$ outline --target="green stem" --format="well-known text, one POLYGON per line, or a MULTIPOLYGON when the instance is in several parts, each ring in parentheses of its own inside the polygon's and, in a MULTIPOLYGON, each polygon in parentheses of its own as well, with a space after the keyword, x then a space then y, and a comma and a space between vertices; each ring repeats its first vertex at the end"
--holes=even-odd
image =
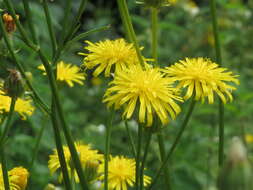
POLYGON ((140 186, 140 171, 141 157, 141 153, 142 141, 143 125, 139 124, 138 127, 138 138, 137 149, 136 162, 136 166, 135 181, 136 190, 139 190, 140 186))
POLYGON ((132 23, 130 15, 128 9, 127 5, 126 0, 117 0, 118 5, 120 13, 121 16, 122 14, 122 21, 129 34, 130 39, 132 43, 133 43, 136 50, 137 55, 140 63, 143 67, 144 69, 145 67, 144 61, 143 59, 138 42, 136 36, 132 23))
POLYGON ((7 162, 5 156, 4 148, 5 148, 4 144, 5 138, 7 138, 11 125, 11 122, 12 118, 15 108, 16 98, 11 98, 11 102, 10 107, 6 124, 4 131, 0 139, 0 154, 1 158, 2 170, 4 182, 4 186, 5 190, 10 190, 10 187, 8 177, 7 162))
POLYGON ((130 142, 132 151, 132 152, 135 158, 136 158, 136 153, 137 155, 136 150, 134 143, 133 138, 129 129, 129 127, 127 121, 123 122, 125 123, 125 125, 130 142))
POLYGON ((167 164, 175 149, 179 143, 183 133, 190 119, 194 109, 196 101, 195 103, 195 101, 193 96, 190 105, 190 106, 186 115, 180 128, 180 130, 177 135, 175 140, 170 149, 170 150, 161 166, 158 171, 154 178, 152 183, 149 187, 148 189, 151 190, 152 188, 155 184, 167 165, 167 164))
POLYGON ((3 24, 3 22, 1 18, 0 21, 0 25, 5 42, 14 62, 17 66, 19 70, 22 75, 22 76, 25 80, 28 87, 33 93, 33 98, 35 102, 37 102, 41 109, 48 114, 50 114, 50 110, 49 108, 44 102, 34 88, 28 77, 26 76, 25 71, 22 65, 18 60, 8 37, 8 35, 3 24))
POLYGON ((108 190, 108 166, 110 151, 110 146, 111 132, 113 120, 114 115, 114 111, 112 111, 111 114, 106 130, 106 143, 105 152, 104 159, 105 157, 104 172, 105 170, 104 175, 105 175, 104 180, 104 190, 108 190))
POLYGON ((38 153, 40 142, 41 144, 41 141, 46 125, 47 124, 43 123, 41 128, 40 128, 38 136, 37 135, 35 145, 33 149, 33 153, 31 161, 29 167, 30 165, 30 172, 33 168, 33 165, 38 153))
POLYGON ((144 153, 141 165, 140 172, 140 190, 143 190, 144 184, 144 177, 145 161, 146 163, 147 156, 149 149, 151 141, 152 133, 152 129, 150 128, 145 129, 147 130, 147 134, 146 145, 144 151, 144 153))
POLYGON ((34 27, 33 23, 30 9, 29 2, 28 0, 23 0, 23 4, 27 20, 28 20, 28 24, 31 35, 34 43, 36 44, 38 43, 34 27))
POLYGON ((43 6, 44 12, 46 19, 49 32, 49 33, 51 40, 53 53, 53 57, 55 56, 57 49, 57 44, 55 34, 53 30, 51 19, 50 13, 48 7, 47 0, 43 0, 43 6))
POLYGON ((71 8, 72 0, 66 0, 65 3, 64 13, 62 32, 62 43, 63 43, 65 38, 67 34, 67 29, 69 26, 68 27, 69 23, 69 19, 71 11, 71 8))
POLYGON ((63 111, 61 104, 59 95, 58 91, 54 74, 51 66, 46 58, 43 53, 39 49, 38 53, 43 64, 45 68, 49 81, 49 82, 54 100, 56 109, 58 113, 59 119, 62 124, 62 129, 64 133, 73 161, 75 167, 79 178, 80 179, 80 183, 82 187, 84 190, 88 190, 89 188, 87 182, 86 182, 82 167, 74 142, 65 119, 63 111))
POLYGON ((6 140, 7 137, 11 127, 11 122, 12 118, 15 108, 16 98, 11 98, 11 102, 9 111, 8 116, 6 123, 6 125, 4 129, 3 133, 0 139, 0 150, 2 146, 3 147, 4 147, 3 145, 5 140, 6 140))
POLYGON ((10 186, 8 176, 7 162, 5 157, 4 146, 0 148, 1 166, 2 164, 2 172, 4 183, 4 189, 6 190, 10 190, 10 186))
POLYGON ((56 111, 54 102, 52 102, 52 107, 51 105, 52 112, 51 116, 52 120, 52 125, 53 127, 55 140, 57 151, 58 156, 61 168, 61 173, 62 171, 64 183, 67 190, 71 190, 72 188, 71 184, 67 167, 67 165, 64 153, 63 146, 60 133, 59 124, 57 117, 57 113, 56 111))
MULTIPOLYGON (((213 33, 214 37, 215 44, 216 62, 220 65, 222 65, 221 46, 220 43, 218 26, 217 22, 216 5, 216 0, 211 0, 210 7, 212 18, 213 33)), ((220 168, 223 164, 224 156, 224 105, 221 99, 219 101, 219 153, 218 158, 220 168)))
MULTIPOLYGON (((161 160, 163 164, 164 160, 165 162, 165 158, 166 154, 165 151, 165 147, 163 135, 160 131, 157 134, 159 148, 161 160)), ((171 186, 170 179, 169 170, 166 164, 166 167, 164 169, 164 179, 166 186, 166 187, 168 190, 172 189, 171 186)))
POLYGON ((78 12, 75 18, 74 17, 74 21, 72 25, 68 31, 66 36, 64 40, 64 44, 65 43, 71 39, 74 34, 76 30, 76 27, 79 27, 77 26, 83 13, 87 3, 87 0, 82 0, 79 6, 78 12))
POLYGON ((154 65, 158 66, 158 56, 157 52, 158 44, 158 37, 157 33, 158 27, 158 9, 156 8, 151 8, 151 21, 152 37, 152 56, 154 60, 154 65))

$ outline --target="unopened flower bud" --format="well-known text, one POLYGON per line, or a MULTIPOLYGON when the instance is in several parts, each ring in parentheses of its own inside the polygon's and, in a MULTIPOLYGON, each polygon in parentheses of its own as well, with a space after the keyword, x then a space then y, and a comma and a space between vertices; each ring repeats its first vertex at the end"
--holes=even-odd
POLYGON ((56 188, 53 184, 49 184, 43 189, 46 190, 56 190, 56 188))
POLYGON ((98 174, 97 170, 98 172, 99 162, 97 161, 87 161, 85 165, 85 169, 84 170, 85 176, 87 180, 88 181, 90 181, 88 182, 95 180, 93 179, 97 178, 98 174))
POLYGON ((251 190, 253 186, 253 180, 252 169, 247 157, 247 153, 245 148, 243 144, 239 138, 235 137, 232 142, 228 155, 227 161, 224 164, 224 166, 221 171, 218 180, 218 186, 219 190, 231 189, 238 190, 251 190))
POLYGON ((17 98, 21 96, 24 93, 23 80, 21 75, 20 72, 14 69, 9 69, 9 76, 5 79, 4 86, 4 91, 6 94, 7 95, 13 98, 17 98))
MULTIPOLYGON (((13 17, 7 13, 6 12, 3 16, 3 20, 5 25, 5 30, 6 28, 7 33, 11 33, 15 31, 16 29, 16 25, 15 21, 13 17)), ((19 15, 17 15, 16 16, 19 20, 19 15)))
POLYGON ((172 4, 175 4, 177 0, 145 0, 141 1, 141 3, 148 7, 159 8, 164 6, 168 6, 172 4))

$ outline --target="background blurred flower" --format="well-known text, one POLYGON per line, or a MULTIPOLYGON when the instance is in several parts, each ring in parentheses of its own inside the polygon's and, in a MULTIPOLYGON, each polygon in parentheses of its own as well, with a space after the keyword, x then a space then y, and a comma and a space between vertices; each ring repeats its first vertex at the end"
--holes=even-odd
POLYGON ((151 126, 153 122, 153 114, 157 114, 163 124, 167 124, 169 120, 168 115, 169 115, 174 119, 180 111, 180 107, 176 103, 175 101, 182 101, 181 97, 177 96, 177 89, 172 87, 173 80, 169 78, 164 78, 163 74, 157 69, 148 68, 147 70, 143 70, 140 66, 132 66, 132 67, 123 71, 117 73, 113 81, 110 83, 111 87, 107 89, 104 98, 103 102, 107 103, 110 108, 114 103, 115 109, 118 109, 125 104, 123 116, 127 119, 131 117, 135 110, 136 104, 139 105, 139 121, 142 123, 147 123, 147 126, 151 126))
POLYGON ((225 68, 218 67, 218 64, 212 62, 210 59, 200 57, 198 58, 186 58, 185 60, 181 60, 170 67, 166 67, 164 71, 170 77, 174 80, 180 81, 179 82, 178 88, 186 88, 187 86, 187 91, 184 97, 185 99, 189 99, 195 93, 195 99, 198 100, 201 98, 204 102, 205 97, 207 97, 210 104, 214 103, 214 92, 218 95, 225 104, 227 100, 226 95, 232 102, 232 97, 231 92, 236 89, 236 88, 226 83, 231 82, 239 85, 238 75, 234 75, 225 68))
MULTIPOLYGON (((108 163, 108 182, 109 190, 115 190, 113 189, 120 190, 127 190, 129 186, 133 186, 135 182, 135 170, 136 164, 134 159, 124 158, 126 157, 121 156, 117 156, 115 157, 111 157, 110 161, 108 163)), ((151 183, 151 178, 148 176, 144 175, 144 186, 146 186, 151 183)), ((101 164, 99 170, 100 173, 104 173, 104 164, 101 164)), ((104 179, 104 174, 102 174, 99 179, 102 180, 104 179)))
MULTIPOLYGON (((79 67, 75 65, 64 63, 66 62, 60 61, 57 65, 57 80, 61 81, 65 81, 70 87, 73 87, 74 86, 74 82, 79 84, 82 85, 83 85, 83 81, 85 80, 85 76, 82 72, 81 74, 79 67)), ((44 72, 45 70, 44 66, 43 65, 41 65, 37 67, 44 72)), ((46 73, 45 72, 42 74, 46 75, 46 73)))

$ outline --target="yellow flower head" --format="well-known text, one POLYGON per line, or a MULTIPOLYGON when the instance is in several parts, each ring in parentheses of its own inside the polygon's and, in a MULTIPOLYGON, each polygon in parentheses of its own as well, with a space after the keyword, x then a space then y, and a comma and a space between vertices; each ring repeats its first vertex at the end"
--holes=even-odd
POLYGON ((226 68, 222 68, 218 66, 218 64, 212 62, 210 59, 200 57, 198 58, 186 58, 185 60, 181 60, 177 63, 167 68, 163 71, 170 77, 175 80, 179 81, 178 88, 186 88, 187 86, 187 91, 184 97, 185 99, 189 99, 195 93, 195 99, 198 100, 201 98, 203 102, 206 96, 210 104, 214 103, 214 92, 222 99, 223 103, 227 103, 227 97, 231 102, 233 98, 232 99, 231 91, 236 89, 236 88, 227 83, 230 82, 239 84, 239 82, 236 75, 233 75, 232 72, 228 72, 226 68))
MULTIPOLYGON (((65 63, 62 61, 60 61, 57 65, 57 80, 65 82, 71 87, 75 86, 74 85, 74 82, 79 83, 77 84, 83 85, 83 80, 85 80, 85 77, 83 73, 81 73, 79 67, 75 65, 65 63)), ((46 71, 43 65, 40 65, 38 68, 43 71, 46 71)), ((44 76, 45 75, 47 74, 44 72, 44 76)))
MULTIPOLYGON (((127 43, 124 39, 118 39, 114 40, 110 40, 100 41, 96 43, 93 43, 89 41, 84 41, 89 45, 83 48, 89 52, 87 53, 79 53, 80 55, 84 55, 85 57, 83 61, 86 68, 91 69, 96 68, 93 74, 96 77, 101 73, 104 71, 106 77, 109 77, 111 72, 114 72, 112 71, 114 68, 115 73, 119 71, 124 70, 128 67, 132 65, 139 64, 139 61, 137 56, 136 51, 132 44, 127 43)), ((145 61, 149 60, 144 58, 144 62, 145 61)))
POLYGON ((29 176, 29 172, 25 168, 21 167, 17 167, 15 168, 14 168, 8 172, 9 176, 13 179, 13 183, 18 186, 20 190, 25 190, 27 185, 27 181, 29 176))
MULTIPOLYGON (((30 99, 26 99, 18 98, 15 105, 15 109, 14 110, 20 114, 22 118, 22 119, 26 119, 26 116, 31 116, 33 113, 35 108, 33 107, 31 103, 33 101, 30 99)), ((0 83, 0 114, 5 112, 8 113, 10 108, 11 100, 11 98, 5 94, 3 90, 1 90, 1 88, 3 85, 4 84, 0 83)))
MULTIPOLYGON (((103 155, 98 153, 98 151, 96 150, 91 149, 90 145, 86 145, 80 142, 76 142, 75 145, 77 151, 83 168, 85 169, 86 165, 91 163, 92 162, 99 162, 103 160, 103 155)), ((48 166, 51 173, 52 175, 58 169, 60 168, 60 163, 59 158, 57 152, 57 150, 55 149, 53 154, 49 156, 48 166)), ((71 157, 71 154, 68 147, 67 146, 63 146, 64 153, 67 165, 68 170, 70 175, 72 175, 73 173, 73 165, 71 157)), ((79 182, 79 179, 77 174, 75 170, 74 172, 74 177, 76 182, 79 182)), ((60 176, 60 182, 62 177, 63 176, 60 176)))
POLYGON ((253 143, 253 135, 251 134, 246 134, 245 137, 245 141, 248 143, 253 143))
MULTIPOLYGON (((21 167, 17 167, 15 168, 14 168, 8 172, 8 177, 10 186, 10 190, 25 190, 27 185, 27 181, 29 176, 29 172, 25 168, 21 167)), ((4 182, 2 172, 2 168, 0 164, 0 190, 4 190, 4 182)))
POLYGON ((107 89, 104 98, 103 102, 107 102, 109 107, 114 104, 116 110, 125 104, 123 116, 128 119, 132 116, 136 106, 136 103, 139 107, 139 121, 142 123, 147 123, 147 126, 151 126, 153 122, 153 115, 157 114, 163 124, 165 124, 169 122, 168 115, 169 115, 174 119, 180 111, 180 107, 175 103, 175 100, 182 101, 181 97, 176 94, 178 90, 172 87, 173 81, 169 78, 164 77, 158 69, 148 68, 144 70, 139 66, 132 66, 132 67, 123 71, 119 72, 115 76, 114 80, 110 83, 111 87, 107 89))
MULTIPOLYGON (((134 159, 124 158, 126 157, 120 156, 115 156, 117 157, 112 157, 110 161, 108 163, 108 182, 109 190, 115 190, 113 189, 120 190, 127 190, 129 186, 133 186, 135 182, 135 170, 136 164, 134 159)), ((144 175, 144 186, 146 186, 150 184, 152 179, 148 176, 144 175)), ((101 164, 99 170, 100 174, 101 172, 102 174, 99 179, 102 180, 104 179, 104 164, 101 164)))

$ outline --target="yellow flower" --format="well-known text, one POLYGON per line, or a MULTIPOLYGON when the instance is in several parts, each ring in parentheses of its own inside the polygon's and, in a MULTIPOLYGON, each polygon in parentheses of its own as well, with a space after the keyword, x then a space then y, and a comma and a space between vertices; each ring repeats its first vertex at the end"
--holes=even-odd
MULTIPOLYGON (((15 168, 14 168, 8 172, 8 177, 10 186, 10 190, 25 190, 27 185, 27 181, 29 176, 29 172, 25 168, 21 167, 17 167, 15 168)), ((4 190, 4 182, 2 172, 2 168, 0 164, 0 190, 4 190)))
MULTIPOLYGON (((98 151, 96 150, 91 149, 90 145, 86 145, 80 142, 76 142, 75 145, 77 151, 79 156, 80 161, 82 165, 83 169, 85 169, 87 164, 93 163, 95 162, 99 162, 103 160, 103 155, 98 153, 98 151)), ((63 146, 64 153, 67 165, 67 170, 68 168, 69 175, 73 175, 74 172, 74 176, 76 182, 79 182, 79 179, 77 174, 75 170, 73 171, 72 165, 73 167, 73 165, 70 152, 68 147, 67 146, 63 146)), ((48 166, 51 173, 52 174, 56 172, 56 170, 60 168, 60 164, 59 157, 58 158, 57 150, 55 149, 53 154, 49 156, 48 166)), ((60 182, 62 178, 62 176, 61 175, 60 178, 60 182)))
MULTIPOLYGON (((35 108, 33 107, 31 103, 33 101, 30 99, 24 99, 18 98, 15 105, 15 109, 14 110, 20 114, 22 119, 26 119, 26 116, 31 116, 33 113, 35 108)), ((11 102, 11 98, 5 94, 3 90, 1 90, 1 88, 3 85, 4 84, 0 83, 0 114, 5 112, 9 112, 11 102)))
POLYGON ((13 183, 18 186, 20 190, 25 190, 27 185, 27 181, 29 176, 29 172, 25 168, 21 167, 16 167, 14 168, 8 172, 9 176, 13 179, 13 183))
POLYGON ((167 124, 169 120, 168 115, 169 115, 174 119, 180 111, 180 107, 175 103, 175 100, 182 101, 181 97, 176 94, 178 90, 172 87, 173 80, 169 78, 164 76, 158 69, 148 68, 144 70, 139 66, 132 66, 132 67, 123 71, 119 72, 115 76, 114 80, 110 83, 111 87, 107 89, 104 98, 103 102, 107 102, 109 107, 114 104, 116 110, 125 104, 123 116, 128 120, 133 114, 137 103, 139 107, 139 121, 142 123, 147 123, 147 126, 151 126, 153 122, 153 115, 157 114, 163 124, 167 124))
POLYGON ((186 88, 187 86, 187 91, 184 97, 185 99, 189 99, 194 93, 196 100, 202 99, 203 102, 207 96, 208 101, 211 105, 214 101, 214 92, 218 95, 225 104, 228 98, 232 102, 232 97, 231 92, 237 88, 234 87, 227 83, 229 82, 239 84, 238 78, 235 78, 239 76, 234 75, 225 68, 220 67, 209 59, 200 57, 198 58, 186 58, 185 60, 181 60, 177 63, 167 68, 163 71, 170 77, 175 80, 179 81, 178 88, 186 88))
MULTIPOLYGON (((135 182, 135 170, 136 164, 134 159, 124 158, 126 157, 120 156, 115 156, 117 157, 112 157, 108 163, 108 182, 109 190, 115 190, 113 189, 120 190, 127 190, 129 186, 133 186, 135 182)), ((150 184, 152 179, 148 176, 144 175, 144 186, 146 186, 150 184)), ((99 170, 100 174, 101 172, 102 174, 99 179, 104 181, 104 164, 101 164, 99 170)))
MULTIPOLYGON (((124 70, 128 67, 132 65, 139 64, 138 58, 136 52, 136 51, 132 44, 127 43, 124 39, 118 39, 114 40, 110 40, 100 41, 96 43, 93 43, 89 41, 84 41, 89 45, 83 48, 89 52, 87 53, 78 53, 81 55, 85 56, 83 63, 86 68, 91 69, 96 68, 93 74, 96 77, 101 73, 104 71, 106 77, 109 77, 111 72, 115 71, 115 73, 119 71, 124 70)), ((149 60, 144 58, 144 62, 149 60)))
POLYGON ((253 141, 253 135, 249 134, 246 134, 245 137, 245 141, 248 143, 252 143, 253 141))
MULTIPOLYGON (((83 85, 83 80, 85 80, 85 77, 83 73, 81 73, 79 67, 75 65, 65 63, 62 61, 60 61, 57 65, 57 80, 61 81, 65 81, 70 87, 73 87, 74 86, 74 82, 79 83, 77 84, 83 85)), ((43 71, 45 71, 45 69, 43 65, 41 65, 37 68, 43 71)), ((42 73, 45 75, 46 75, 46 73, 42 73)))

